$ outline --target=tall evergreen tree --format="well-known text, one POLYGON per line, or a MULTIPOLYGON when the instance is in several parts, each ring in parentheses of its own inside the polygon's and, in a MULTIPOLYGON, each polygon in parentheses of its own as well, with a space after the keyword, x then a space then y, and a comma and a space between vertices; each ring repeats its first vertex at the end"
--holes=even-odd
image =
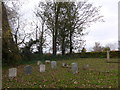
POLYGON ((18 64, 16 63, 20 62, 21 58, 21 56, 19 52, 19 50, 13 39, 13 37, 11 31, 11 27, 9 25, 7 13, 6 7, 5 6, 3 1, 2 3, 2 57, 3 63, 7 64, 8 65, 18 64))

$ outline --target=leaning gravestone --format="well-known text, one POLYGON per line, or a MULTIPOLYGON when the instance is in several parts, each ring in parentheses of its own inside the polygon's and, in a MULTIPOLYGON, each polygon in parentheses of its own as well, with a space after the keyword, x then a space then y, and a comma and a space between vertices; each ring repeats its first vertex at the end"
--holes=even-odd
POLYGON ((111 51, 107 51, 107 61, 109 61, 110 57, 109 52, 111 51))
POLYGON ((17 75, 17 68, 10 68, 9 71, 9 78, 16 77, 17 75))
POLYGON ((40 72, 45 72, 45 66, 46 65, 42 64, 40 66, 40 72))
POLYGON ((72 70, 73 74, 78 73, 78 67, 77 63, 72 63, 72 70))
POLYGON ((56 61, 51 61, 51 67, 52 69, 56 69, 57 65, 56 61))
POLYGON ((30 65, 26 65, 28 66, 25 66, 24 71, 25 69, 25 74, 29 75, 30 74, 32 73, 32 67, 30 65))
POLYGON ((41 61, 37 61, 37 65, 40 65, 41 63, 41 61))

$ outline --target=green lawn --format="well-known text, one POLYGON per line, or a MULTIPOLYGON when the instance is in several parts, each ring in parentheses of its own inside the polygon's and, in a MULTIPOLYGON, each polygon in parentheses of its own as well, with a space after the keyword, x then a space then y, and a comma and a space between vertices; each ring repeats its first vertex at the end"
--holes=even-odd
MULTIPOLYGON (((118 86, 118 64, 116 63, 105 63, 106 59, 85 59, 81 58, 83 59, 65 60, 57 61, 57 68, 56 70, 52 70, 50 66, 50 64, 46 64, 46 72, 39 72, 39 67, 36 63, 30 64, 33 68, 33 73, 30 75, 25 75, 24 72, 24 66, 26 65, 21 65, 17 67, 18 71, 17 77, 13 79, 12 80, 8 78, 8 68, 3 68, 3 78, 2 82, 3 88, 57 88, 55 87, 62 88, 67 88, 65 87, 74 88, 117 88, 118 86), (78 63, 79 69, 79 73, 73 75, 70 68, 65 68, 61 67, 61 66, 63 62, 70 64, 74 62, 78 63), (82 67, 85 64, 89 64, 90 66, 90 70, 83 70, 82 67)), ((117 59, 111 59, 111 61, 117 61, 117 59)))

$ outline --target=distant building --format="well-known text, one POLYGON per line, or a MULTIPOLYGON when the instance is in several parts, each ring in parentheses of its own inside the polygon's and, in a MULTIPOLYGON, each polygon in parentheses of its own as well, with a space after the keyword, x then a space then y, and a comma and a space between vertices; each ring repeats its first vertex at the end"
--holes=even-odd
POLYGON ((120 0, 118 3, 118 50, 120 50, 120 0))

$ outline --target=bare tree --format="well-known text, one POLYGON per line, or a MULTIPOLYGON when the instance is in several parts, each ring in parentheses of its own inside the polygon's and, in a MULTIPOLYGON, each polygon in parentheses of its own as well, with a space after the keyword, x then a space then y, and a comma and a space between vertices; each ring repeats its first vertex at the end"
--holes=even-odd
POLYGON ((117 44, 115 43, 108 43, 108 45, 107 43, 105 47, 109 47, 111 49, 109 50, 113 50, 117 49, 117 44))
MULTIPOLYGON (((39 43, 38 47, 37 45, 38 51, 41 55, 42 53, 43 55, 43 48, 45 45, 46 38, 45 33, 46 35, 45 22, 46 20, 45 15, 45 11, 41 11, 40 9, 36 7, 35 10, 37 11, 34 11, 35 14, 37 18, 36 17, 36 21, 38 21, 36 24, 36 39, 36 41, 38 36, 39 43), (39 32, 39 35, 37 35, 38 34, 39 32), (38 23, 39 22, 41 23, 38 23)), ((40 4, 39 3, 39 5, 40 5, 40 4)))
POLYGON ((91 25, 91 23, 98 21, 101 21, 102 16, 99 13, 99 11, 100 7, 94 7, 93 4, 91 4, 86 1, 80 1, 79 3, 73 2, 50 2, 40 3, 41 9, 41 11, 44 11, 45 23, 48 29, 51 31, 52 37, 53 54, 56 55, 57 50, 57 46, 58 48, 60 44, 61 45, 61 49, 63 54, 65 54, 65 51, 69 46, 70 50, 70 54, 73 51, 71 50, 81 48, 79 47, 84 44, 81 43, 84 43, 85 40, 82 40, 82 38, 80 38, 87 34, 84 31, 85 29, 91 25), (76 45, 78 46, 74 46, 74 43, 78 44, 76 45), (77 42, 79 43, 76 43, 77 42))
POLYGON ((101 46, 99 42, 95 42, 95 46, 93 47, 93 51, 97 52, 102 51, 103 51, 104 48, 101 46))
POLYGON ((24 21, 26 21, 23 19, 23 15, 21 14, 20 13, 20 8, 22 7, 23 3, 24 2, 16 1, 10 1, 12 2, 7 1, 6 4, 7 11, 8 15, 8 20, 9 18, 10 25, 12 29, 12 33, 13 37, 14 40, 16 45, 20 45, 20 44, 24 43, 25 39, 27 36, 27 34, 25 34, 24 28, 26 25, 24 21), (10 3, 10 7, 9 5, 10 3))
POLYGON ((53 51, 53 55, 56 55, 57 49, 57 45, 58 31, 58 19, 60 8, 60 2, 47 2, 45 3, 40 3, 40 5, 39 5, 42 9, 44 12, 44 16, 46 20, 46 22, 45 22, 47 27, 50 31, 52 35, 52 45, 53 49, 52 47, 53 51))

